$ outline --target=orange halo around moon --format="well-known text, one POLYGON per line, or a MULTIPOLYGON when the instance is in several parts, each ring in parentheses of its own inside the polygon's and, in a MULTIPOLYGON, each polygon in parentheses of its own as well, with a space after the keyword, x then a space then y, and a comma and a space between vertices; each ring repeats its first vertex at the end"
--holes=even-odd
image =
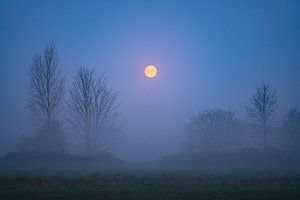
POLYGON ((146 77, 150 78, 154 78, 157 74, 157 68, 153 65, 149 65, 145 68, 144 72, 146 77))

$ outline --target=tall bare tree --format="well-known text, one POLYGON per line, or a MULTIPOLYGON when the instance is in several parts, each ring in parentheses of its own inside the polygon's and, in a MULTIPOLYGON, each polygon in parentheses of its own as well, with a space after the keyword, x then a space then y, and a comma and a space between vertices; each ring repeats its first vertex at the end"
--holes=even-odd
POLYGON ((29 107, 32 112, 36 118, 42 120, 43 126, 49 126, 55 119, 60 110, 64 95, 64 78, 59 67, 58 62, 58 58, 54 43, 50 42, 42 53, 36 55, 34 59, 33 63, 30 68, 29 77, 29 107))
POLYGON ((264 149, 266 148, 267 138, 267 125, 272 115, 275 111, 277 107, 277 102, 278 98, 276 90, 271 89, 269 85, 269 83, 263 82, 262 81, 262 85, 257 86, 256 91, 252 97, 250 99, 247 106, 246 107, 249 117, 256 122, 262 127, 263 133, 263 145, 264 149))
POLYGON ((106 145, 104 140, 107 140, 106 136, 110 137, 115 126, 115 120, 118 114, 117 109, 118 108, 117 101, 117 95, 107 85, 107 77, 103 74, 97 78, 93 70, 91 70, 81 67, 75 74, 72 86, 70 90, 70 99, 68 103, 68 112, 67 119, 71 126, 73 135, 74 133, 73 139, 76 139, 83 149, 86 155, 90 157, 95 155, 99 149, 106 145))

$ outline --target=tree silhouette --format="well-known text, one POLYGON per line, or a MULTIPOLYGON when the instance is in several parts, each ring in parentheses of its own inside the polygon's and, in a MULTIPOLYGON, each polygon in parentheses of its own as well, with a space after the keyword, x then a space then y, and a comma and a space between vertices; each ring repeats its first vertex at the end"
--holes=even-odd
POLYGON ((70 99, 68 103, 68 112, 67 119, 71 127, 73 135, 73 139, 84 148, 85 154, 90 157, 95 155, 100 147, 100 140, 102 143, 101 149, 108 145, 108 141, 104 142, 107 138, 104 136, 111 136, 112 131, 115 127, 115 120, 118 114, 117 111, 118 106, 117 103, 117 96, 107 85, 107 80, 104 74, 97 78, 95 75, 94 70, 91 70, 81 67, 77 72, 74 77, 72 86, 70 90, 70 99))
POLYGON ((32 134, 24 136, 23 140, 20 146, 21 150, 32 151, 43 151, 41 152, 49 151, 53 152, 54 151, 61 152, 67 150, 67 142, 58 119, 58 114, 61 112, 64 95, 64 78, 61 72, 61 70, 58 64, 58 58, 54 43, 50 42, 42 53, 37 54, 34 58, 33 63, 30 67, 29 74, 28 95, 29 93, 29 108, 31 111, 33 116, 37 122, 38 126, 34 128, 32 134))
POLYGON ((269 83, 262 82, 262 84, 258 86, 257 85, 256 91, 253 96, 249 99, 248 105, 246 106, 247 112, 250 118, 251 119, 262 127, 263 131, 263 146, 264 150, 266 148, 267 138, 267 125, 272 115, 275 111, 277 107, 277 102, 278 98, 277 93, 276 91, 271 89, 269 85, 269 83))
POLYGON ((43 53, 36 55, 34 59, 33 63, 30 68, 29 77, 29 107, 33 114, 36 118, 42 121, 42 125, 50 126, 52 122, 56 120, 57 115, 60 111, 64 95, 64 78, 58 65, 58 59, 57 54, 54 43, 50 42, 47 46, 43 53))

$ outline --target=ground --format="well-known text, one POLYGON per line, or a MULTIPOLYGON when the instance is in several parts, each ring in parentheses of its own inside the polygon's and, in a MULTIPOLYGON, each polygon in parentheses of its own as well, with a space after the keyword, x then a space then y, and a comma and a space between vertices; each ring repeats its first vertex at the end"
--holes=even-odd
POLYGON ((168 199, 176 200, 181 199, 197 200, 202 199, 212 200, 231 199, 255 200, 262 199, 290 199, 300 199, 300 173, 290 172, 221 172, 161 171, 121 171, 117 172, 105 171, 100 172, 66 171, 2 171, 0 174, 0 199, 7 200, 15 199, 30 200, 70 199, 75 200, 79 199, 90 200, 95 200, 99 199, 112 200, 118 199, 123 200, 138 200, 147 199, 151 200, 168 199))

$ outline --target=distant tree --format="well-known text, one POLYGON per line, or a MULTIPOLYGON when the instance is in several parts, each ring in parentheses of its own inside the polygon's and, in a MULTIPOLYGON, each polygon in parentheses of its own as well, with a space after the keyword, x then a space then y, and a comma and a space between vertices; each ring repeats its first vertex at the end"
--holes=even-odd
POLYGON ((268 83, 262 82, 262 84, 258 86, 257 85, 256 91, 252 97, 250 98, 248 103, 246 107, 247 112, 251 120, 252 120, 257 123, 262 127, 263 133, 263 145, 264 149, 266 148, 267 138, 267 127, 268 123, 270 120, 272 115, 275 111, 277 107, 277 99, 278 101, 277 93, 275 90, 271 89, 268 83))
POLYGON ((116 118, 118 114, 117 109, 118 108, 117 101, 117 95, 107 85, 107 77, 103 74, 97 78, 94 70, 91 70, 81 67, 77 72, 74 77, 72 86, 70 90, 70 99, 68 103, 68 110, 67 119, 71 127, 73 135, 73 139, 76 139, 77 144, 80 144, 86 155, 90 157, 95 155, 99 149, 104 148, 109 144, 108 138, 111 138, 116 127, 116 118))
POLYGON ((36 55, 34 59, 33 63, 30 68, 29 77, 29 107, 33 114, 35 118, 41 121, 41 126, 49 126, 53 123, 51 122, 56 120, 57 115, 60 111, 63 100, 64 94, 64 78, 59 67, 58 62, 58 58, 54 43, 50 42, 47 46, 43 53, 36 55))
POLYGON ((58 64, 58 58, 54 43, 50 42, 42 53, 37 54, 34 58, 33 63, 30 67, 29 76, 28 92, 29 96, 29 108, 33 116, 36 121, 35 125, 37 125, 31 134, 24 137, 21 146, 21 150, 40 151, 65 151, 67 148, 67 142, 58 119, 58 115, 61 110, 64 96, 64 78, 61 72, 61 70, 58 64))
POLYGON ((281 130, 283 142, 286 149, 288 149, 288 150, 296 153, 300 153, 300 110, 296 107, 292 107, 288 112, 284 117, 284 118, 281 130))
POLYGON ((209 153, 217 153, 234 148, 237 130, 238 130, 239 124, 237 120, 233 111, 219 108, 214 109, 202 111, 192 116, 186 127, 187 138, 185 144, 188 151, 206 154, 209 153))

